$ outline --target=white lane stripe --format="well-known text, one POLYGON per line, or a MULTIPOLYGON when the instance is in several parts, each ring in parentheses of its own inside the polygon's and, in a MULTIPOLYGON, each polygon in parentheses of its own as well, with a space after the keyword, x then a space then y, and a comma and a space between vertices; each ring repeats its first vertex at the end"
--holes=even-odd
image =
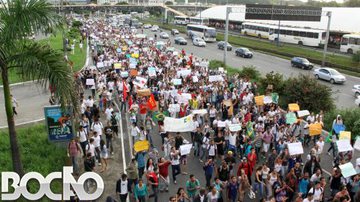
MULTIPOLYGON (((42 119, 38 119, 30 121, 19 123, 14 126, 19 126, 29 124, 38 122, 43 121, 46 119, 44 118, 40 118, 42 119)), ((8 128, 7 124, 6 126, 0 126, 0 129, 4 129, 8 128)))
POLYGON ((120 136, 121 140, 122 154, 123 168, 125 174, 126 172, 126 162, 124 143, 123 130, 122 121, 121 112, 116 102, 117 101, 112 102, 114 103, 119 112, 120 116, 120 136))

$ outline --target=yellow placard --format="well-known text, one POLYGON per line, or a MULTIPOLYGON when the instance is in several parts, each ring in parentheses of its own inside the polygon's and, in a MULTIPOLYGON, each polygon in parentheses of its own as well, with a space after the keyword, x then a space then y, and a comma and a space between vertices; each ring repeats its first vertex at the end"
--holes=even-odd
POLYGON ((124 51, 128 50, 127 49, 127 46, 123 46, 122 49, 124 51))
POLYGON ((255 99, 254 97, 256 105, 261 106, 265 105, 264 104, 264 97, 266 96, 263 95, 259 96, 255 96, 255 99))
POLYGON ((134 145, 134 149, 136 152, 145 151, 149 150, 149 146, 150 146, 149 142, 146 140, 142 140, 144 141, 137 141, 134 145))
POLYGON ((315 124, 310 124, 309 127, 309 135, 312 136, 316 135, 320 135, 322 131, 322 125, 319 123, 313 123, 315 124))
POLYGON ((223 102, 224 106, 225 104, 228 108, 229 106, 228 113, 229 116, 233 115, 233 104, 231 99, 227 99, 229 100, 224 100, 223 102))
POLYGON ((339 140, 346 139, 352 140, 351 139, 351 132, 349 131, 341 131, 339 135, 339 140))
POLYGON ((117 69, 121 69, 122 66, 121 63, 114 63, 114 68, 117 69))
POLYGON ((296 103, 290 103, 292 104, 288 104, 289 111, 299 111, 300 109, 299 105, 296 103))
POLYGON ((139 54, 133 54, 134 56, 134 58, 139 58, 139 54))

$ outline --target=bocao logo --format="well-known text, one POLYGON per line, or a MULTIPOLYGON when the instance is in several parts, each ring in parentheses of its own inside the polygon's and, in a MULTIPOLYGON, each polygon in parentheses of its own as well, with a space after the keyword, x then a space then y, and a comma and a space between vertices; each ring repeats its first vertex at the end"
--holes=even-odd
POLYGON ((20 179, 20 177, 17 173, 13 172, 1 172, 1 200, 4 201, 15 200, 19 199, 21 195, 26 199, 35 201, 41 199, 45 195, 51 200, 57 201, 62 200, 70 200, 70 196, 75 196, 75 192, 79 200, 95 200, 99 198, 102 194, 104 190, 104 184, 103 180, 99 174, 92 172, 86 172, 80 176, 77 181, 72 174, 74 168, 68 166, 63 168, 63 172, 55 172, 51 173, 45 177, 40 174, 36 172, 30 172, 26 174, 20 179), (53 193, 50 187, 51 182, 55 179, 63 179, 63 194, 57 194, 53 193), (35 193, 30 193, 27 189, 27 184, 29 180, 35 180, 39 182, 40 186, 39 190, 35 193), (89 193, 85 190, 84 185, 87 180, 91 180, 95 181, 97 189, 93 193, 89 193), (15 190, 11 193, 9 193, 9 180, 12 182, 10 186, 15 190))

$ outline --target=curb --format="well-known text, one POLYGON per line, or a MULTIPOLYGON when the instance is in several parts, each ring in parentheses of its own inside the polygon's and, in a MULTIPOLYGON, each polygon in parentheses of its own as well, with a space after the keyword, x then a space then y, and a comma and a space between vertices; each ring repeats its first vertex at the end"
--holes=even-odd
MULTIPOLYGON (((40 118, 42 119, 38 119, 30 121, 19 123, 14 125, 16 126, 16 127, 25 125, 30 124, 37 123, 45 120, 45 118, 40 118)), ((0 126, 0 129, 4 129, 8 128, 7 124, 6 126, 0 126)))

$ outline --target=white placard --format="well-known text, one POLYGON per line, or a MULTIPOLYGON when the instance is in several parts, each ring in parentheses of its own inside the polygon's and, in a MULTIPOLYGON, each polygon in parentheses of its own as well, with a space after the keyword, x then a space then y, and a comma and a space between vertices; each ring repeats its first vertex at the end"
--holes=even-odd
POLYGON ((354 144, 354 149, 358 151, 360 151, 360 137, 357 137, 357 138, 354 144))
POLYGON ((193 76, 192 79, 194 83, 197 83, 198 81, 198 77, 197 76, 193 76))
POLYGON ((205 109, 200 109, 198 110, 194 110, 193 109, 192 114, 196 114, 203 115, 207 114, 207 110, 205 109))
POLYGON ((138 77, 138 75, 135 79, 134 81, 133 79, 133 84, 139 86, 141 88, 142 88, 146 85, 147 81, 147 79, 142 77, 138 77))
POLYGON ((298 116, 298 117, 302 117, 310 115, 310 112, 307 110, 301 110, 296 112, 298 116))
POLYGON ((224 72, 224 68, 223 67, 219 67, 218 70, 220 72, 224 72))
POLYGON ((304 152, 303 147, 301 143, 302 142, 297 142, 295 143, 289 143, 287 144, 289 153, 291 155, 296 155, 303 154, 304 152))
POLYGON ((156 76, 156 69, 153 67, 149 67, 148 70, 148 75, 151 77, 156 76))
POLYGON ((95 80, 93 79, 86 79, 86 84, 87 86, 91 86, 95 85, 95 80))
POLYGON ((172 79, 172 83, 175 85, 181 85, 182 84, 182 80, 180 79, 172 79))
POLYGON ((272 97, 270 96, 265 96, 264 99, 264 104, 268 104, 272 103, 272 97))
POLYGON ((182 104, 181 103, 187 104, 192 97, 191 94, 187 93, 183 93, 180 95, 179 93, 177 96, 178 103, 182 104))
POLYGON ((209 76, 209 82, 211 82, 224 81, 223 77, 220 75, 212 75, 214 76, 209 76))
POLYGON ((353 151, 353 149, 350 143, 350 140, 346 139, 342 139, 344 140, 340 140, 336 141, 337 146, 338 148, 338 152, 339 152, 353 151))
POLYGON ((183 70, 177 71, 177 76, 180 77, 181 76, 186 77, 191 74, 191 70, 187 69, 183 70))
POLYGON ((98 62, 97 64, 97 68, 103 68, 104 66, 104 62, 98 62))
POLYGON ((170 104, 169 107, 169 112, 179 112, 180 110, 180 105, 178 104, 170 104))
POLYGON ((137 64, 133 63, 132 63, 130 64, 129 65, 130 70, 131 69, 135 69, 137 64))
POLYGON ((236 132, 241 130, 241 128, 242 128, 240 124, 230 124, 229 126, 229 130, 232 132, 236 132))
POLYGON ((129 73, 126 71, 122 71, 124 72, 120 72, 122 73, 120 74, 122 78, 125 78, 129 76, 129 73))
POLYGON ((191 150, 193 145, 191 144, 183 144, 185 145, 180 145, 180 149, 179 147, 180 153, 182 155, 186 155, 190 154, 191 150))
POLYGON ((167 132, 190 132, 196 129, 196 127, 193 120, 193 116, 191 115, 185 117, 177 119, 178 118, 165 117, 164 122, 164 130, 167 132))
POLYGON ((217 127, 222 128, 222 127, 226 127, 226 122, 224 121, 218 121, 217 123, 217 127))
POLYGON ((339 165, 340 170, 341 168, 341 174, 342 174, 344 178, 347 178, 357 174, 357 172, 353 166, 354 165, 350 162, 346 163, 341 165, 339 165))

